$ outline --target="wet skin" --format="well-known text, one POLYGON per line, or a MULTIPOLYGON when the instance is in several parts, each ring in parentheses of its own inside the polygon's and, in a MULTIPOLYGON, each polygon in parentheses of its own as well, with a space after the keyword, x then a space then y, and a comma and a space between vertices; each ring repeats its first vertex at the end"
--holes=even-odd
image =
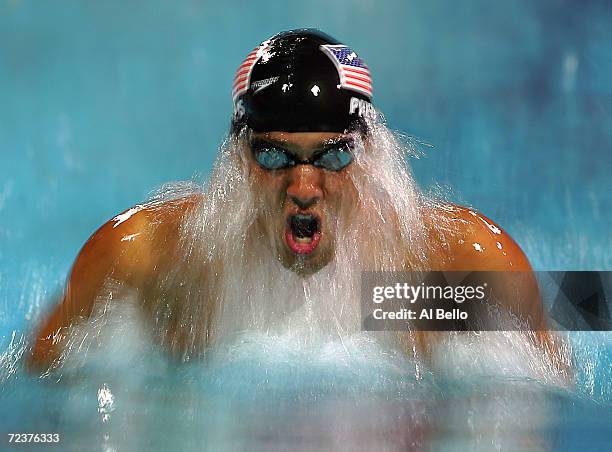
MULTIPOLYGON (((129 210, 103 225, 86 243, 75 261, 61 302, 41 326, 38 332, 29 364, 33 368, 45 368, 59 356, 69 326, 90 316, 97 296, 109 278, 139 291, 145 300, 154 298, 156 294, 147 294, 147 281, 176 265, 174 250, 178 245, 179 229, 184 218, 203 200, 196 195, 154 206, 141 206, 129 210)), ((341 209, 349 209, 356 204, 357 193, 348 174, 351 166, 336 172, 306 164, 270 171, 257 164, 250 150, 246 150, 250 176, 273 215, 258 220, 260 228, 269 228, 281 261, 285 267, 306 277, 318 271, 334 257, 335 238, 332 225, 341 209), (313 215, 319 220, 320 238, 314 249, 307 253, 296 253, 289 237, 288 217, 297 214, 313 215)), ((450 271, 484 271, 527 272, 521 290, 523 298, 511 297, 505 307, 529 321, 537 342, 551 353, 557 354, 546 328, 537 285, 527 258, 517 244, 497 225, 483 215, 465 207, 449 205, 445 208, 435 211, 424 209, 423 214, 431 242, 440 241, 437 222, 443 219, 454 228, 452 242, 436 248, 446 250, 429 256, 431 269, 450 271)), ((299 161, 311 159, 314 154, 334 142, 346 138, 340 133, 297 133, 271 132, 262 134, 255 134, 252 138, 278 146, 293 154, 299 161)), ((413 339, 424 357, 429 356, 436 341, 437 333, 420 332, 413 339)), ((502 289, 507 282, 500 278, 498 283, 502 289)), ((176 330, 167 334, 181 335, 176 330)))
MULTIPOLYGON (((276 239, 276 247, 283 265, 305 276, 314 273, 327 264, 333 256, 336 237, 331 223, 335 220, 335 214, 343 208, 354 205, 357 194, 346 169, 337 172, 315 167, 310 164, 300 164, 289 168, 274 170, 268 170, 259 166, 250 154, 248 160, 250 174, 267 205, 273 207, 274 217, 262 219, 260 228, 271 230, 271 236, 276 239), (313 251, 306 253, 297 253, 291 246, 291 233, 288 223, 291 216, 296 214, 311 215, 319 220, 320 228, 320 239, 313 251)), ((283 149, 295 156, 298 161, 310 160, 317 152, 348 138, 342 134, 332 133, 294 133, 270 132, 268 133, 254 134, 251 140, 283 149)))

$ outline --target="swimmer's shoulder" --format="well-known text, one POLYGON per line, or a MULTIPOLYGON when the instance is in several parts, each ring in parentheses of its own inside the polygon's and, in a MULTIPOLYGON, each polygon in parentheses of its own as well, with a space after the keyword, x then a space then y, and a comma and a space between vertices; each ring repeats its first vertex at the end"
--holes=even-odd
POLYGON ((73 267, 71 279, 78 278, 81 271, 91 272, 92 268, 104 269, 109 275, 121 279, 139 279, 145 276, 151 269, 156 268, 165 255, 171 254, 177 242, 184 219, 199 206, 203 199, 201 194, 194 194, 179 198, 136 205, 115 216, 102 225, 87 241, 81 250, 73 267))
POLYGON ((527 320, 533 331, 532 339, 548 353, 564 378, 571 382, 571 366, 569 360, 555 336, 546 330, 546 321, 537 283, 530 264, 525 254, 520 247, 501 226, 483 214, 471 208, 452 204, 427 206, 423 211, 423 217, 429 233, 428 239, 439 243, 438 250, 443 250, 433 262, 432 269, 447 271, 475 271, 522 272, 511 277, 508 273, 498 273, 494 281, 499 290, 496 302, 507 307, 513 312, 527 320))
POLYGON ((180 227, 186 215, 201 203, 201 196, 195 195, 166 201, 134 206, 109 220, 89 238, 79 253, 73 265, 60 303, 43 322, 37 334, 29 364, 33 369, 50 363, 59 356, 67 329, 73 324, 91 315, 96 299, 108 283, 113 290, 127 286, 139 290, 145 287, 145 281, 169 261, 165 256, 171 255, 178 239, 180 227))
POLYGON ((440 257, 437 266, 444 270, 489 271, 531 271, 531 267, 525 254, 520 247, 502 227, 483 214, 471 208, 453 204, 441 204, 427 207, 424 212, 425 224, 430 232, 429 236, 431 240, 440 242, 440 254, 444 254, 444 258, 440 257))

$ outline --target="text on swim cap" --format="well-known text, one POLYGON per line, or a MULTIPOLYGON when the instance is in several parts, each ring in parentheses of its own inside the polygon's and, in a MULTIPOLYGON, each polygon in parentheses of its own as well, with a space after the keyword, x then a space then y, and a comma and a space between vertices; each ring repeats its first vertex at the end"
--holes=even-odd
POLYGON ((375 112, 373 106, 367 101, 355 97, 351 97, 349 107, 349 115, 356 114, 360 117, 368 118, 372 118, 375 116, 375 112))
POLYGON ((276 76, 261 80, 255 81, 250 84, 251 89, 253 89, 253 94, 255 94, 278 81, 279 77, 280 76, 276 76))

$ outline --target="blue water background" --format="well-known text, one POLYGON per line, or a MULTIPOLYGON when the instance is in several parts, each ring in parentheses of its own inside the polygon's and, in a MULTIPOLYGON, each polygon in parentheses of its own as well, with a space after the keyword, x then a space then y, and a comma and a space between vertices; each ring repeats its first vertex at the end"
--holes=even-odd
MULTIPOLYGON (((101 223, 138 202, 163 182, 207 175, 228 127, 231 108, 230 94, 233 74, 243 57, 260 41, 278 31, 298 27, 318 27, 356 49, 369 65, 374 79, 375 102, 393 128, 421 140, 422 158, 411 161, 417 179, 425 189, 474 207, 501 224, 526 251, 534 267, 541 270, 612 269, 612 192, 609 173, 612 167, 612 4, 604 1, 512 1, 338 1, 282 2, 213 1, 49 2, 2 0, 0 7, 0 350, 28 330, 58 291, 80 246, 101 223)), ((605 404, 612 400, 612 350, 609 333, 573 335, 579 367, 579 392, 605 404)))

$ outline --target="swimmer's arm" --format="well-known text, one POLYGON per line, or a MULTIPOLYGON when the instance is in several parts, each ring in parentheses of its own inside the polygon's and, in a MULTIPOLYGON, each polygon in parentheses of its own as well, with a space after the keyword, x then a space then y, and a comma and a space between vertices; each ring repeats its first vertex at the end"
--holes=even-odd
POLYGON ((132 209, 108 222, 92 235, 80 252, 73 265, 60 303, 42 325, 36 336, 29 364, 30 368, 40 368, 50 364, 60 356, 70 326, 89 317, 92 312, 96 299, 110 281, 121 286, 137 288, 141 286, 148 270, 156 266, 152 260, 147 213, 132 209))
POLYGON ((516 242, 498 225, 482 214, 471 209, 456 207, 454 213, 462 231, 451 243, 451 259, 449 271, 478 271, 495 272, 489 277, 494 278, 491 282, 495 290, 496 299, 501 306, 526 321, 530 329, 536 331, 546 331, 546 325, 545 316, 537 282, 531 266, 525 254, 516 242))
POLYGON ((471 209, 453 205, 451 211, 452 219, 458 222, 461 232, 451 245, 452 260, 441 269, 453 271, 487 271, 496 272, 496 279, 493 283, 497 293, 501 295, 498 300, 501 306, 528 322, 530 334, 536 344, 544 349, 565 377, 571 375, 571 365, 568 357, 564 355, 559 344, 559 338, 553 333, 548 331, 539 288, 531 266, 525 254, 516 242, 498 225, 482 214, 471 209))

